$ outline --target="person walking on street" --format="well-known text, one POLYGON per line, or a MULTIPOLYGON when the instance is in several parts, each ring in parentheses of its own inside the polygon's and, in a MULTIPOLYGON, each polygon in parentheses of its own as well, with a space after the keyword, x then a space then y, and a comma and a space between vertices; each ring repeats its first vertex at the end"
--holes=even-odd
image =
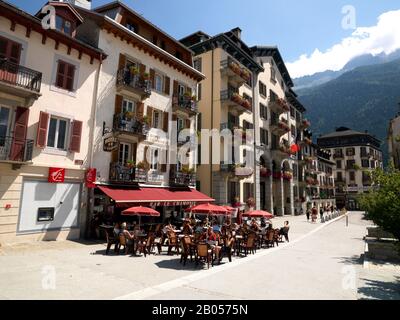
POLYGON ((321 205, 320 212, 320 216, 322 222, 324 211, 324 210, 321 205))
POLYGON ((314 207, 312 209, 312 222, 316 222, 317 218, 317 214, 318 212, 316 207, 314 204, 314 207))
POLYGON ((311 209, 309 207, 306 211, 307 222, 308 221, 309 223, 311 213, 311 209))

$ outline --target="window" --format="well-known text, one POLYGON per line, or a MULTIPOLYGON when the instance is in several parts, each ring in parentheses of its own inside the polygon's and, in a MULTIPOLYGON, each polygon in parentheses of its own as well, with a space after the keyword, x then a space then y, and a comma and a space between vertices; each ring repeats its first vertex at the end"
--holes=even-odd
POLYGON ((54 148, 62 150, 66 150, 67 136, 68 126, 69 122, 68 120, 52 116, 51 117, 49 121, 47 141, 47 147, 54 148))
POLYGON ((353 171, 349 172, 350 181, 355 181, 355 173, 356 172, 353 171))
POLYGON ((50 221, 54 221, 54 216, 55 208, 53 207, 49 207, 51 208, 38 208, 37 222, 50 221))
POLYGON ((181 118, 177 118, 177 129, 178 133, 182 130, 184 129, 185 125, 185 120, 181 118))
POLYGON ((164 51, 166 48, 165 41, 161 41, 161 47, 164 51))
POLYGON ((194 63, 194 68, 200 72, 202 71, 202 60, 201 58, 197 58, 196 60, 195 58, 193 65, 194 63))
POLYGON ((296 129, 294 125, 291 125, 291 133, 292 137, 296 137, 296 129))
POLYGON ((290 116, 293 118, 295 118, 295 109, 292 107, 290 107, 290 116))
POLYGON ((267 106, 263 105, 265 104, 260 103, 260 117, 264 119, 265 120, 269 119, 268 118, 268 111, 267 106))
POLYGON ((129 113, 134 113, 135 111, 135 102, 132 101, 127 99, 123 99, 122 108, 122 114, 129 113))
POLYGON ((3 143, 4 145, 4 139, 2 142, 1 139, 2 137, 6 137, 8 135, 9 131, 9 127, 10 117, 11 113, 9 108, 5 107, 0 107, 0 143, 3 143))
POLYGON ((56 29, 66 34, 71 35, 72 33, 72 26, 71 22, 58 15, 56 15, 56 29))
POLYGON ((274 83, 276 83, 276 71, 274 67, 272 65, 271 68, 271 81, 274 83))
POLYGON ((254 192, 253 191, 253 184, 251 183, 245 183, 243 184, 244 188, 244 199, 246 202, 249 198, 253 197, 254 192))
POLYGON ((370 167, 373 169, 375 169, 375 162, 376 161, 372 160, 370 162, 370 167))
POLYGON ((342 157, 343 156, 342 149, 335 149, 334 151, 334 155, 337 157, 342 157))
POLYGON ((265 84, 260 81, 259 82, 259 92, 262 96, 266 97, 267 95, 267 88, 265 84))
POLYGON ((63 89, 70 91, 74 91, 74 85, 75 67, 74 65, 67 63, 59 59, 58 64, 56 79, 56 86, 63 89))
POLYGON ((161 123, 160 118, 161 120, 161 116, 160 112, 156 111, 153 111, 153 128, 160 128, 161 123))
POLYGON ((151 160, 150 169, 158 171, 158 162, 159 150, 157 149, 153 149, 151 152, 151 160))
POLYGON ((183 55, 182 54, 180 51, 176 51, 175 56, 177 58, 180 60, 182 60, 183 55))
POLYGON ((353 169, 355 165, 355 160, 347 160, 346 163, 347 168, 345 169, 353 169))
POLYGON ((355 148, 346 148, 346 156, 354 156, 355 154, 355 148))
POLYGON ((337 172, 337 179, 338 181, 342 181, 343 179, 342 172, 337 172))
POLYGON ((338 169, 342 169, 342 161, 341 160, 337 160, 336 163, 337 170, 338 169))
POLYGON ((0 58, 3 58, 15 64, 19 64, 20 62, 20 57, 22 48, 21 44, 18 43, 10 40, 6 38, 0 37, 0 58))
POLYGON ((126 28, 133 32, 138 33, 138 26, 135 24, 131 22, 127 22, 126 24, 126 28))
POLYGON ((158 37, 154 35, 153 36, 153 41, 152 39, 153 44, 157 45, 158 41, 158 37))
POLYGON ((130 144, 124 143, 120 143, 119 148, 119 163, 122 165, 126 165, 129 159, 130 161, 131 159, 131 148, 130 144))
POLYGON ((199 84, 198 85, 197 100, 199 101, 201 100, 202 92, 202 85, 201 83, 199 84))
POLYGON ((155 74, 155 90, 159 92, 163 92, 163 82, 164 78, 163 76, 159 74, 155 74))
POLYGON ((363 168, 368 168, 369 166, 369 160, 367 159, 362 159, 361 162, 363 168))
POLYGON ((260 138, 261 144, 266 145, 268 145, 268 131, 264 129, 260 128, 260 138))

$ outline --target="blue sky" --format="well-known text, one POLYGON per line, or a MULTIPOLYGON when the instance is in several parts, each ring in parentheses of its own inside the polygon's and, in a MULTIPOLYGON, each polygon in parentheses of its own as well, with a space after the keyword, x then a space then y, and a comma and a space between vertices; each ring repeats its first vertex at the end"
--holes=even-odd
MULTIPOLYGON (((315 0, 282 0, 276 1, 262 0, 126 0, 123 2, 128 5, 168 33, 178 39, 197 30, 201 30, 212 35, 229 30, 238 26, 243 30, 242 38, 248 45, 277 45, 286 61, 291 62, 298 60, 300 56, 305 54, 310 55, 317 49, 322 52, 341 42, 342 39, 350 36, 354 30, 346 30, 342 28, 341 22, 343 18, 342 9, 344 5, 352 5, 356 10, 356 27, 369 27, 377 24, 377 18, 384 12, 400 9, 400 4, 398 0, 331 0, 327 1, 315 0)), ((45 1, 39 0, 7 0, 30 13, 36 12, 45 1)), ((94 7, 110 2, 112 0, 93 0, 94 7)))

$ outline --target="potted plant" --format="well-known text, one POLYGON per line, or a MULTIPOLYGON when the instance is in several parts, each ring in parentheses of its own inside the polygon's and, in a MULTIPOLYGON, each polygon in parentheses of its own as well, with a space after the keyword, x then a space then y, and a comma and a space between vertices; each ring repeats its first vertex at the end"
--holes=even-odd
POLYGON ((130 66, 129 69, 132 75, 136 75, 139 74, 139 69, 135 66, 130 66))
POLYGON ((124 116, 126 120, 132 120, 134 116, 134 113, 130 111, 126 111, 124 114, 124 116))
POLYGON ((142 74, 143 81, 144 80, 148 80, 150 77, 149 73, 145 72, 142 74))
POLYGON ((136 166, 134 161, 132 160, 128 160, 126 164, 128 168, 135 168, 135 166, 136 166))
POLYGON ((148 115, 144 115, 142 119, 143 123, 148 126, 150 125, 150 119, 148 115))
POLYGON ((144 161, 140 161, 142 162, 137 163, 136 168, 142 170, 148 170, 150 169, 150 165, 146 162, 144 161))

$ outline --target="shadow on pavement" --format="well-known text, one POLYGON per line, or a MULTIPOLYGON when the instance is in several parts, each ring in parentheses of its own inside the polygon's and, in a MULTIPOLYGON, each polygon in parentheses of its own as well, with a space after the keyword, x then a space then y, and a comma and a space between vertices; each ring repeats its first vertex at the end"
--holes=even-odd
POLYGON ((349 257, 339 257, 335 259, 341 260, 339 261, 344 264, 362 265, 364 260, 364 254, 360 254, 362 255, 356 255, 349 257))
POLYGON ((373 299, 384 300, 400 300, 400 277, 396 277, 396 282, 387 282, 374 280, 364 279, 360 279, 365 281, 365 285, 358 289, 358 293, 362 296, 361 300, 369 300, 373 299))

